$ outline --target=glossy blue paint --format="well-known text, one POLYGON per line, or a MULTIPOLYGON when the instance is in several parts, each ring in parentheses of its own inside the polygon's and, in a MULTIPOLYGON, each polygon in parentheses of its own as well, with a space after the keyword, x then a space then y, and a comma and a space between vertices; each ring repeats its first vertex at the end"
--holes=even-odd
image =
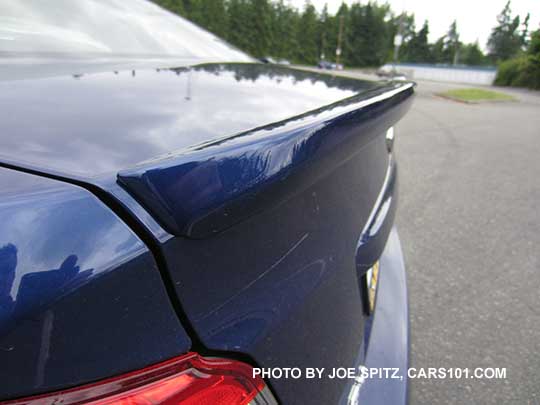
POLYGON ((91 193, 76 186, 4 168, 0 168, 0 300, 0 399, 22 396, 73 386, 142 367, 188 351, 190 340, 181 326, 168 299, 153 258, 147 248, 126 225, 91 193))
POLYGON ((390 370, 390 376, 397 369, 396 377, 404 377, 395 379, 374 377, 349 379, 338 403, 342 405, 363 404, 385 405, 390 404, 406 404, 408 400, 408 380, 407 376, 409 345, 409 332, 408 305, 405 270, 397 228, 393 227, 389 235, 380 260, 379 287, 377 292, 375 313, 366 320, 365 339, 354 366, 358 370, 362 368, 385 369, 390 370))
MULTIPOLYGON (((374 83, 255 63, 211 63, 218 61, 252 62, 251 58, 215 37, 149 2, 132 1, 127 4, 62 1, 53 9, 36 1, 0 4, 1 14, 38 28, 30 34, 16 31, 14 41, 4 41, 0 66, 0 290, 0 399, 74 386, 152 364, 192 349, 208 355, 236 356, 261 367, 350 367, 361 366, 406 368, 408 349, 407 303, 403 263, 397 233, 392 230, 397 200, 397 170, 383 135, 403 115, 412 101, 413 87, 411 83, 374 83), (363 273, 379 257, 382 266, 375 315, 366 315, 363 273), (93 14, 102 13, 98 30, 93 14), (63 28, 61 20, 76 22, 63 28)), ((405 403, 407 381, 372 380, 359 387, 346 380, 272 379, 268 382, 281 403, 405 403)))
MULTIPOLYGON (((208 349, 249 354, 261 367, 323 367, 328 370, 334 367, 352 367, 364 358, 357 355, 363 351, 365 317, 360 282, 361 272, 357 271, 355 257, 365 224, 372 218, 372 213, 393 212, 396 200, 386 197, 394 193, 395 181, 385 182, 388 172, 393 173, 384 137, 380 135, 361 147, 350 159, 346 159, 311 184, 293 183, 296 193, 273 193, 282 198, 278 203, 211 237, 199 240, 176 237, 165 242, 162 247, 174 285, 188 317, 204 346, 208 349), (384 210, 385 203, 393 205, 384 210)), ((336 403, 346 388, 347 380, 270 379, 270 383, 283 403, 308 403, 312 397, 323 403, 336 403)), ((363 252, 383 248, 386 241, 374 236, 363 247, 363 252)), ((383 235, 376 231, 385 228, 373 226, 373 235, 383 235)))
POLYGON ((366 223, 359 239, 355 258, 358 271, 362 273, 370 269, 380 257, 385 247, 386 242, 393 226, 397 205, 398 194, 397 177, 397 166, 392 156, 389 162, 385 180, 379 195, 379 199, 376 203, 366 223))
MULTIPOLYGON (((152 161, 132 170, 124 170, 119 173, 119 182, 135 195, 161 222, 172 234, 198 238, 203 238, 221 231, 257 213, 270 208, 288 195, 299 192, 300 187, 306 188, 335 169, 374 138, 387 130, 389 124, 398 120, 404 112, 413 92, 411 83, 382 85, 336 103, 287 120, 277 122, 227 138, 207 143, 197 148, 157 161, 152 161)), ((265 95, 264 99, 273 99, 275 104, 282 103, 277 94, 265 95)))
MULTIPOLYGON (((403 379, 381 379, 375 378, 366 380, 358 392, 358 404, 384 405, 389 404, 407 404, 408 392, 408 382, 407 375, 409 347, 409 327, 408 304, 405 270, 400 242, 397 232, 394 228, 390 234, 380 262, 380 275, 376 311, 374 315, 364 366, 375 368, 397 368, 403 379)), ((353 389, 351 386, 344 396, 348 397, 353 389)))
MULTIPOLYGON (((258 64, 218 64, 194 66, 190 68, 164 69, 167 62, 133 71, 125 69, 115 72, 104 63, 101 72, 73 76, 64 74, 65 61, 61 59, 49 66, 44 77, 39 77, 39 71, 24 80, 0 80, 0 107, 3 116, 0 125, 0 161, 78 178, 113 177, 121 170, 128 169, 144 161, 181 153, 205 143, 228 137, 261 126, 285 120, 376 87, 374 83, 311 73, 274 66, 258 64)), ((83 73, 99 62, 89 59, 86 65, 76 67, 83 73)), ((24 70, 15 61, 10 68, 24 70)))
MULTIPOLYGON (((377 84, 254 64, 221 64, 169 70, 139 70, 135 75, 106 73, 69 77, 62 76, 1 83, 0 101, 8 119, 0 123, 2 132, 19 136, 0 138, 0 151, 12 150, 9 156, 0 156, 0 161, 73 180, 115 201, 133 221, 138 220, 159 257, 171 298, 179 301, 178 311, 197 349, 209 354, 237 354, 262 367, 350 367, 365 361, 366 321, 360 279, 363 269, 380 254, 390 231, 396 202, 394 171, 383 135, 407 110, 414 92, 411 84, 377 84), (33 120, 24 120, 20 111, 9 104, 26 102, 33 120), (43 90, 52 86, 56 89, 54 96, 43 90)), ((154 263, 145 246, 135 260, 150 261, 152 266, 122 264, 92 279, 65 296, 53 290, 47 301, 52 308, 69 300, 73 313, 86 301, 95 302, 88 315, 98 330, 112 322, 121 306, 111 298, 118 292, 131 309, 146 296, 145 307, 127 311, 128 320, 110 338, 96 332, 84 344, 91 348, 86 356, 74 342, 82 327, 74 317, 58 335, 65 342, 57 359, 79 358, 82 370, 74 375, 69 367, 50 366, 47 373, 48 385, 31 385, 37 368, 35 362, 19 372, 33 392, 69 385, 145 365, 188 349, 188 340, 179 323, 165 321, 151 329, 149 315, 166 302, 165 318, 172 312, 154 263), (128 347, 118 348, 126 333, 134 336, 128 347), (127 281, 127 274, 136 274, 137 282, 127 281)), ((69 199, 64 203, 65 219, 39 233, 59 250, 59 230, 102 257, 97 228, 105 222, 94 211, 110 214, 120 226, 118 218, 92 197, 101 210, 79 206, 69 199), (74 210, 84 213, 89 222, 66 229, 74 210)), ((322 403, 335 403, 348 388, 345 380, 280 380, 268 381, 282 403, 308 403, 315 397, 322 403)), ((46 269, 74 268, 74 253, 80 268, 100 268, 82 261, 83 253, 62 251, 68 262, 58 261, 46 269)), ((72 186, 62 186, 90 197, 90 193, 72 186)), ((23 234, 23 240, 35 241, 35 235, 23 234)), ((110 235, 115 241, 123 235, 110 235)), ((27 197, 27 192, 12 193, 27 197)))

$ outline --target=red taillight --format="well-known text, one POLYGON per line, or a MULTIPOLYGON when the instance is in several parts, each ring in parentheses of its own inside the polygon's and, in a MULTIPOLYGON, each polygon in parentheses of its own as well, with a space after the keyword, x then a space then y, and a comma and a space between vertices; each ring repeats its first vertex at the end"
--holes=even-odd
POLYGON ((81 387, 23 399, 0 402, 0 405, 23 405, 51 405, 55 404, 70 405, 78 404, 95 405, 209 405, 245 405, 249 403, 258 403, 264 396, 263 404, 271 398, 264 382, 259 376, 253 377, 251 366, 235 360, 212 358, 204 358, 195 353, 189 353, 185 355, 150 367, 81 387))

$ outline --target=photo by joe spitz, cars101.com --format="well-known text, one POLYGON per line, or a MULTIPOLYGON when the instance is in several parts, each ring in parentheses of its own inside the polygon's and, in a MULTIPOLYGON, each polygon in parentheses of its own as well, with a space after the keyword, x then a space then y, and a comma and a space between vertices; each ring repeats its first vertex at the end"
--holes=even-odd
POLYGON ((408 309, 404 263, 394 220, 398 201, 398 169, 393 143, 400 134, 393 128, 411 106, 416 85, 406 81, 366 81, 294 69, 284 64, 264 64, 188 21, 144 0, 13 1, 0 1, 2 62, 0 79, 0 404, 406 404, 409 345, 408 309), (384 378, 368 378, 366 371, 375 369, 387 374, 384 378))

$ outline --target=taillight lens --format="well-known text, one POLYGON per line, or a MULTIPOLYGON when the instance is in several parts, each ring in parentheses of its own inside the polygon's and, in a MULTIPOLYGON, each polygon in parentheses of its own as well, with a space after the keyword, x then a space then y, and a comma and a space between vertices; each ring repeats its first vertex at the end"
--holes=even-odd
POLYGON ((204 358, 195 353, 189 353, 184 355, 150 367, 81 387, 22 399, 0 402, 1 405, 27 404, 32 405, 51 405, 55 404, 70 405, 78 404, 95 405, 202 405, 208 404, 217 405, 276 404, 261 377, 252 375, 252 367, 239 361, 217 358, 204 358))

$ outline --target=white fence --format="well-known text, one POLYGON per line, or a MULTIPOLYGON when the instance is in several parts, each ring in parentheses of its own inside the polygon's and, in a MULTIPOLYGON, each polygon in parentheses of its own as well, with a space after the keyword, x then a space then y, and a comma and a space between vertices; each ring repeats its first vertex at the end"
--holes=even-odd
POLYGON ((472 67, 461 67, 429 65, 403 64, 399 64, 395 66, 397 71, 404 74, 411 80, 421 79, 446 82, 467 83, 472 84, 491 85, 495 79, 496 73, 496 68, 472 67))

